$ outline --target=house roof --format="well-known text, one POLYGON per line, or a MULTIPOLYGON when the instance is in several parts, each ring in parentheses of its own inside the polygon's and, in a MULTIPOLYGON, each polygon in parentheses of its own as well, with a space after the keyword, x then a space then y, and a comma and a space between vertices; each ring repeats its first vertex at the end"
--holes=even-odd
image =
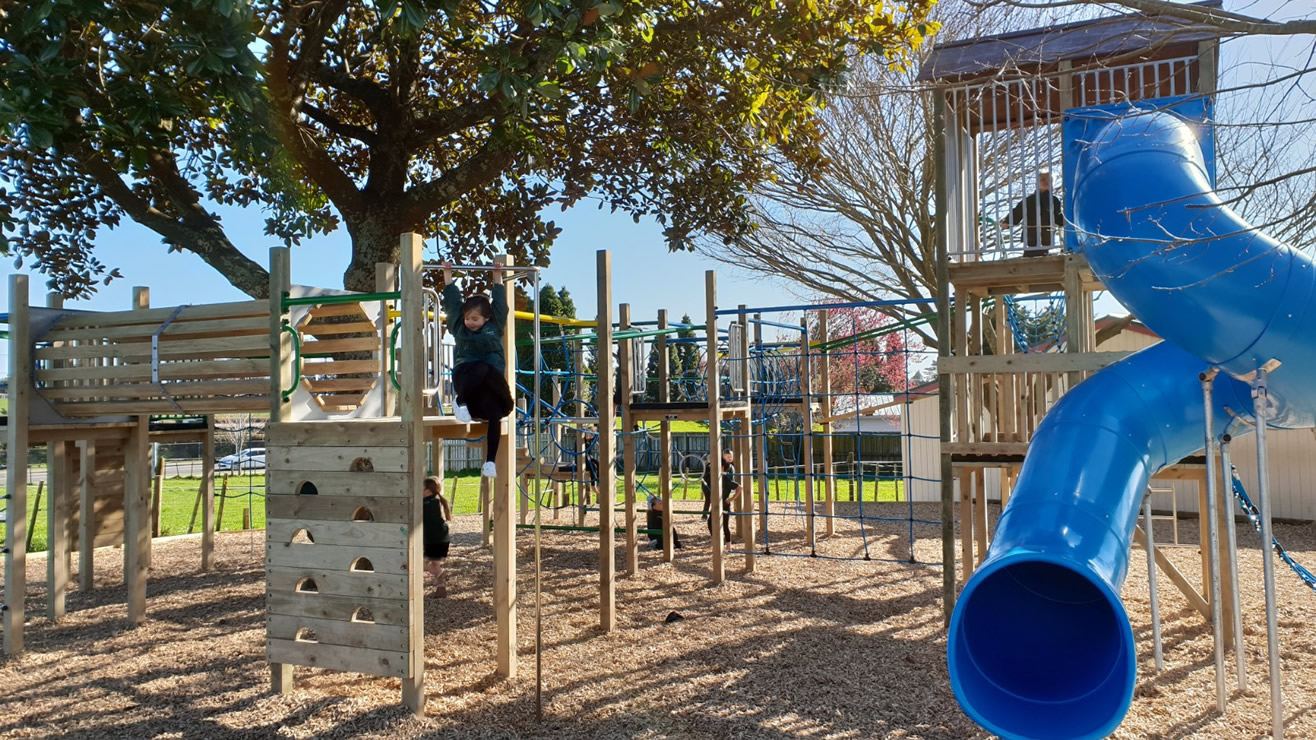
MULTIPOLYGON (((940 81, 994 74, 1005 69, 1037 69, 1068 61, 1094 62, 1128 56, 1147 61, 1175 57, 1194 49, 1198 42, 1218 38, 1219 32, 1176 17, 1153 17, 1140 13, 1130 13, 1071 23, 949 42, 935 46, 920 69, 917 79, 921 81, 940 81)), ((1222 0, 1210 0, 1192 4, 1204 8, 1222 8, 1222 0)))

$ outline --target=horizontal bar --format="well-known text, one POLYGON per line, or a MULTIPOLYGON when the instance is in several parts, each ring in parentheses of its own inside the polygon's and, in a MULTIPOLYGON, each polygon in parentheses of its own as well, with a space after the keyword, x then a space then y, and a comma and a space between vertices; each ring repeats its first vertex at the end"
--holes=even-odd
POLYGON ((400 300, 401 296, 400 290, 390 292, 368 293, 336 294, 293 298, 285 296, 282 301, 283 310, 296 306, 307 306, 336 305, 385 300, 400 300))
MULTIPOLYGON (((546 525, 542 524, 537 526, 542 530, 567 531, 599 532, 599 527, 564 525, 546 525)), ((647 534, 661 535, 663 530, 636 529, 638 534, 647 534)), ((517 524, 516 529, 535 529, 537 525, 533 524, 517 524)), ((620 534, 626 534, 626 529, 622 527, 615 527, 614 532, 620 534)))

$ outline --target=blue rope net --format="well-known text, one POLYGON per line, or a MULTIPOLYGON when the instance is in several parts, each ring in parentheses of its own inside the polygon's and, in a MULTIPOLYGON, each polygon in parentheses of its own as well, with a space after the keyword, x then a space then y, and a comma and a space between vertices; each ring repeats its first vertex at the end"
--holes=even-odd
POLYGON ((1035 301, 1026 301, 1032 304, 1031 308, 1010 296, 1002 296, 1006 312, 1006 316, 1014 337, 1017 350, 1023 353, 1038 353, 1050 351, 1063 351, 1066 340, 1066 312, 1064 294, 1052 294, 1035 301))
MULTIPOLYGON (((1232 489, 1235 497, 1244 513, 1259 534, 1263 528, 1260 519, 1260 511, 1250 499, 1237 473, 1237 469, 1231 465, 1232 489)), ((1316 576, 1296 561, 1283 547, 1278 540, 1272 535, 1271 547, 1277 556, 1290 567, 1297 576, 1309 587, 1316 591, 1316 576)))

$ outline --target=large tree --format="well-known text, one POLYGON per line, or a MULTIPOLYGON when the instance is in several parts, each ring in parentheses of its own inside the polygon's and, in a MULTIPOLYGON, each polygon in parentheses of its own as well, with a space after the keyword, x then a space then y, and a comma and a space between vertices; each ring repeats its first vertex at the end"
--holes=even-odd
POLYGON ((0 201, 8 252, 33 258, 65 295, 82 297, 116 273, 93 257, 96 234, 128 217, 160 234, 170 248, 195 252, 239 288, 258 297, 267 289, 264 270, 238 252, 212 208, 215 203, 264 207, 269 235, 289 244, 346 225, 354 248, 343 282, 351 289, 371 289, 374 262, 396 260, 398 233, 413 230, 439 237, 441 258, 480 262, 505 249, 524 262, 543 262, 558 228, 540 216, 548 205, 568 206, 590 195, 614 210, 659 219, 671 248, 687 248, 694 232, 738 233, 746 229, 745 196, 783 160, 804 169, 819 161, 817 111, 860 54, 897 66, 930 29, 923 23, 931 0, 892 4, 830 0, 708 2, 631 0, 124 0, 39 0, 0 7, 0 176, 7 184, 0 201))

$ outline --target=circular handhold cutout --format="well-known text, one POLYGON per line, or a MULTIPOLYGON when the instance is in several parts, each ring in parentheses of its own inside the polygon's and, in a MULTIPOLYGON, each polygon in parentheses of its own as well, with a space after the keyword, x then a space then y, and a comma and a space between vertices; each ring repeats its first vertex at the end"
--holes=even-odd
POLYGON ((361 506, 355 509, 351 517, 352 521, 374 521, 373 513, 365 506, 361 506))
POLYGON ((354 459, 349 468, 349 472, 374 472, 373 464, 371 459, 367 457, 359 457, 354 459))
POLYGON ((316 486, 309 481, 304 481, 299 483, 295 490, 296 495, 318 495, 318 490, 316 486))
POLYGON ((304 528, 302 528, 295 531, 290 540, 290 544, 314 544, 314 539, 310 531, 304 528))
POLYGON ((373 614, 370 609, 363 607, 355 609, 350 621, 362 623, 374 623, 374 619, 373 614))
POLYGON ((361 556, 353 561, 349 569, 352 572, 374 572, 374 568, 373 565, 369 559, 361 556))
POLYGON ((312 629, 302 627, 298 629, 293 640, 300 642, 318 643, 318 638, 312 629))

